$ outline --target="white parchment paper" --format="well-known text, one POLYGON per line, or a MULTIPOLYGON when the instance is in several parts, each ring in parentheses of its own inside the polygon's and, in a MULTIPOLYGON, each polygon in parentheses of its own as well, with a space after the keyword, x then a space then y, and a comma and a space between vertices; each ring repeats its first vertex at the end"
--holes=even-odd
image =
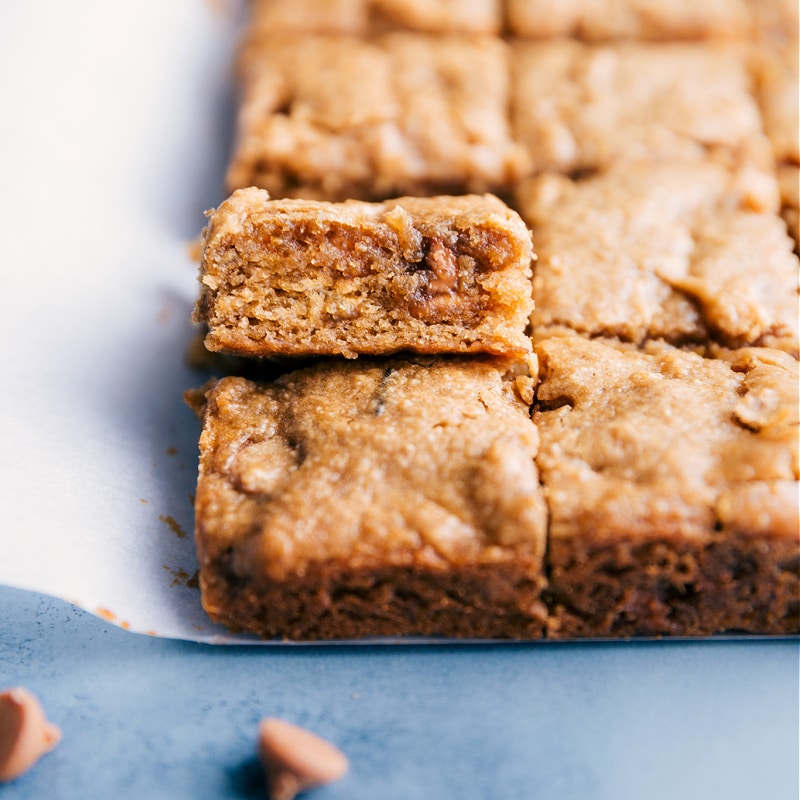
POLYGON ((3 285, 0 294, 3 387, 0 396, 0 582, 65 598, 132 631, 199 641, 242 641, 211 625, 200 607, 192 532, 199 426, 182 400, 182 391, 205 380, 186 366, 183 357, 193 332, 189 318, 196 291, 196 270, 186 246, 204 225, 203 211, 221 201, 234 112, 231 75, 233 47, 241 31, 242 8, 231 0, 141 0, 135 4, 82 0, 72 3, 35 1, 0 5, 0 153, 3 285))

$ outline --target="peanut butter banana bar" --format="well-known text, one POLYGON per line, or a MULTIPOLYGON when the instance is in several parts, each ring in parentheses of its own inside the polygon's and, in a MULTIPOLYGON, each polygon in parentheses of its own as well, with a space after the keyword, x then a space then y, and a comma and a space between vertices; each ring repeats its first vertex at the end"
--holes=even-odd
POLYGON ((739 48, 712 43, 694 44, 646 44, 630 42, 596 47, 569 40, 535 42, 517 42, 513 50, 513 120, 515 137, 527 147, 534 171, 578 172, 603 168, 616 161, 673 158, 713 159, 734 166, 749 164, 771 171, 771 154, 754 97, 749 64, 739 48))
POLYGON ((501 0, 290 0, 253 0, 247 36, 255 37, 282 32, 368 34, 384 30, 401 29, 441 33, 480 33, 495 34, 500 31, 502 20, 501 0))
POLYGON ((615 337, 638 344, 659 337, 677 345, 771 346, 798 355, 798 281, 800 266, 779 214, 777 182, 758 172, 733 173, 710 162, 679 162, 629 163, 575 181, 563 175, 548 175, 533 179, 520 190, 518 206, 533 232, 538 257, 534 269, 533 335, 541 339, 551 327, 566 327, 588 336, 615 337))
POLYGON ((264 189, 239 190, 212 214, 205 234, 200 277, 202 288, 195 318, 209 325, 205 343, 210 350, 250 356, 387 354, 403 350, 426 353, 487 352, 506 355, 531 351, 526 329, 531 308, 531 236, 521 218, 494 196, 403 198, 375 204, 356 201, 332 203, 298 200, 270 200, 264 189))
POLYGON ((538 461, 550 510, 548 558, 551 619, 548 632, 553 636, 705 635, 722 631, 780 634, 800 634, 800 534, 798 530, 798 364, 784 353, 764 348, 722 352, 713 360, 652 342, 641 352, 574 336, 545 340, 537 346, 542 377, 533 418, 542 438, 538 461))
POLYGON ((511 139, 508 114, 509 94, 508 45, 496 36, 426 36, 422 34, 392 33, 376 37, 289 35, 259 38, 244 47, 240 59, 242 98, 238 122, 238 141, 227 177, 230 190, 255 185, 268 189, 274 197, 292 196, 332 200, 352 198, 374 200, 401 195, 454 194, 502 190, 527 170, 525 150, 511 139))
POLYGON ((203 603, 211 618, 239 631, 298 640, 410 635, 528 638, 541 636, 547 614, 540 597, 544 582, 546 514, 535 463, 538 436, 528 414, 533 385, 522 364, 478 358, 401 361, 375 363, 335 361, 290 374, 271 384, 256 384, 240 378, 225 378, 207 390, 201 410, 204 422, 196 506, 196 532, 203 603))

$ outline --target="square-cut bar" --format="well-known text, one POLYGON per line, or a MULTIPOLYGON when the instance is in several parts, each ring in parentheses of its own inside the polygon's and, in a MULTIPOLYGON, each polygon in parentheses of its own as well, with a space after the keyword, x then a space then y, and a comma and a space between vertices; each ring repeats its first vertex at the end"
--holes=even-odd
POLYGON ((538 461, 550 511, 548 555, 550 611, 549 634, 555 637, 666 635, 696 636, 728 631, 783 635, 800 633, 800 535, 798 524, 798 362, 780 351, 754 348, 723 352, 715 360, 652 342, 642 351, 575 336, 545 340, 537 346, 541 369, 534 420, 541 438, 538 461))
POLYGON ((798 286, 800 266, 783 221, 778 215, 778 191, 776 179, 753 171, 734 173, 711 162, 664 161, 625 164, 575 180, 563 175, 547 175, 532 179, 520 189, 518 203, 524 218, 532 228, 537 254, 534 270, 533 334, 540 339, 551 327, 566 327, 584 335, 612 337, 639 344, 657 337, 677 345, 702 346, 713 342, 727 347, 772 346, 798 355, 798 286))
POLYGON ((752 89, 752 78, 748 61, 740 47, 716 43, 653 43, 627 42, 605 45, 589 45, 571 40, 562 39, 536 42, 517 41, 512 52, 513 78, 513 122, 515 138, 528 149, 533 171, 573 173, 601 169, 616 161, 672 158, 713 159, 731 166, 750 164, 766 171, 771 170, 771 154, 752 89))
POLYGON ((240 378, 224 378, 207 390, 200 409, 204 421, 196 502, 196 534, 203 604, 211 618, 234 630, 298 640, 410 635, 531 638, 542 634, 546 617, 543 602, 546 513, 535 463, 537 435, 528 412, 533 390, 524 365, 476 357, 470 360, 333 361, 287 375, 272 384, 256 384, 240 378))
POLYGON ((515 354, 531 351, 526 329, 531 308, 531 235, 519 216, 494 196, 402 198, 376 204, 357 201, 330 203, 292 199, 270 200, 264 189, 239 190, 212 213, 205 233, 196 319, 209 325, 205 343, 210 350, 249 356, 387 354, 404 350, 427 353, 484 352, 515 354))
POLYGON ((369 34, 384 30, 401 29, 441 33, 499 33, 502 23, 501 0, 290 0, 253 0, 247 35, 251 38, 283 32, 369 34))
POLYGON ((751 32, 751 22, 747 0, 647 0, 524 0, 506 0, 509 28, 517 36, 536 38, 569 36, 591 41, 622 39, 652 40, 659 41, 728 38, 745 38, 751 32))
POLYGON ((374 37, 287 34, 256 38, 245 45, 240 56, 241 101, 236 145, 227 176, 229 190, 255 185, 268 189, 273 197, 290 196, 330 200, 357 199, 378 200, 401 195, 456 194, 504 190, 527 170, 526 151, 510 138, 508 44, 495 36, 437 36, 397 32, 374 37))

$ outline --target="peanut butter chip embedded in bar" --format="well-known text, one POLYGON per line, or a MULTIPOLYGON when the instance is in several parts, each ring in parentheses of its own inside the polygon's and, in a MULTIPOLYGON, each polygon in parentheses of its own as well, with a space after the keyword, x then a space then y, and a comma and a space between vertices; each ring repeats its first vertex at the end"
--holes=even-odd
POLYGON ((352 201, 341 203, 270 199, 263 189, 240 190, 213 212, 205 235, 196 319, 209 324, 206 345, 211 350, 249 356, 387 354, 403 350, 427 353, 487 352, 506 355, 529 353, 531 345, 526 333, 531 307, 531 235, 518 215, 492 195, 430 198, 401 198, 377 204, 352 201))

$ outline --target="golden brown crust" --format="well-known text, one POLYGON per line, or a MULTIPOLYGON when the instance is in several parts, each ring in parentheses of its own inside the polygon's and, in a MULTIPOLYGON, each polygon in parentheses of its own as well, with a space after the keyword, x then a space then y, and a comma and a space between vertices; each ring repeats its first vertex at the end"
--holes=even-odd
POLYGON ((497 37, 430 36, 397 32, 371 38, 339 36, 289 35, 261 38, 245 46, 240 59, 242 99, 238 123, 238 142, 227 178, 229 190, 255 185, 268 189, 273 197, 289 196, 335 200, 350 198, 379 199, 401 195, 452 194, 503 190, 528 168, 524 152, 511 138, 508 116, 509 84, 507 45, 497 37))
POLYGON ((575 181, 561 175, 546 175, 526 182, 518 191, 518 206, 533 231, 538 256, 534 270, 535 307, 532 320, 537 339, 554 326, 564 326, 589 336, 615 337, 638 344, 655 337, 680 345, 770 346, 798 355, 798 282, 800 267, 778 214, 778 183, 750 170, 735 174, 713 163, 669 162, 629 163, 575 181))
POLYGON ((512 50, 513 84, 512 110, 515 137, 527 148, 534 170, 568 173, 602 168, 618 160, 665 159, 669 158, 714 159, 731 166, 749 164, 768 172, 772 164, 769 144, 763 134, 758 109, 751 93, 751 78, 745 51, 717 43, 691 44, 647 44, 634 42, 592 47, 569 39, 537 42, 517 42, 512 50))
POLYGON ((530 352, 526 330, 532 306, 530 283, 532 251, 529 232, 518 215, 493 196, 401 198, 377 205, 354 201, 338 204, 297 200, 270 201, 265 191, 252 188, 236 192, 212 214, 205 236, 196 319, 208 323, 206 346, 211 350, 250 356, 284 355, 387 354, 403 350, 427 353, 484 352, 507 355, 530 352))
POLYGON ((204 606, 213 618, 260 635, 299 638, 419 634, 430 635, 531 637, 542 632, 545 614, 538 598, 544 583, 545 512, 534 461, 537 438, 520 391, 531 399, 522 364, 501 361, 441 359, 421 362, 396 361, 377 364, 333 362, 290 374, 272 384, 260 385, 236 378, 223 379, 208 392, 196 504, 196 532, 204 606))

